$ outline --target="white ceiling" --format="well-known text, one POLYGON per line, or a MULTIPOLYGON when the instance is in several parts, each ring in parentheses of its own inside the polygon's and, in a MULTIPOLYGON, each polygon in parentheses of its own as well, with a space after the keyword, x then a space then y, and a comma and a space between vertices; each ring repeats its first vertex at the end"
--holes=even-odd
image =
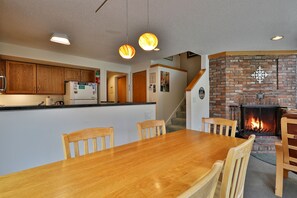
POLYGON ((4 42, 53 51, 117 63, 133 65, 146 60, 157 59, 187 51, 192 51, 199 54, 211 54, 223 51, 264 50, 297 50, 297 0, 150 0, 150 31, 154 32, 159 38, 159 52, 144 52, 138 45, 138 37, 147 30, 147 7, 146 0, 129 0, 129 42, 136 48, 136 56, 131 60, 123 60, 118 53, 118 49, 126 40, 126 0, 108 0, 99 12, 94 12, 104 0, 0 0, 0 42, 4 42), (71 45, 66 46, 49 42, 49 38, 53 32, 64 33, 70 37, 71 45), (275 42, 269 40, 273 35, 284 35, 285 39, 275 42))

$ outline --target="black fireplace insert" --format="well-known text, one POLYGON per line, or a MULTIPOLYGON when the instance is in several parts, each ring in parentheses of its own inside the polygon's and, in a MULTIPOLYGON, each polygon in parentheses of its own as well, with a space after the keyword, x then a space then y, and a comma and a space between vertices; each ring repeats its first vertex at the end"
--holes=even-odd
POLYGON ((240 132, 249 135, 249 134, 264 135, 274 135, 279 136, 280 134, 280 119, 282 115, 283 109, 282 107, 274 105, 241 105, 241 125, 240 132))

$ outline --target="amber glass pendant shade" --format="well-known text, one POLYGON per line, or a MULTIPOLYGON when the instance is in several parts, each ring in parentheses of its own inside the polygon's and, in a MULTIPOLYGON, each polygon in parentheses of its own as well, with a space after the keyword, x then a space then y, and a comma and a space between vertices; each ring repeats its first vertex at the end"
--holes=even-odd
POLYGON ((141 35, 138 42, 139 42, 139 46, 144 50, 146 51, 150 51, 156 48, 158 44, 158 39, 155 34, 151 33, 145 33, 141 35))
POLYGON ((119 49, 119 53, 121 57, 125 59, 129 59, 133 58, 136 52, 135 48, 132 46, 128 44, 124 44, 126 45, 122 45, 119 49))

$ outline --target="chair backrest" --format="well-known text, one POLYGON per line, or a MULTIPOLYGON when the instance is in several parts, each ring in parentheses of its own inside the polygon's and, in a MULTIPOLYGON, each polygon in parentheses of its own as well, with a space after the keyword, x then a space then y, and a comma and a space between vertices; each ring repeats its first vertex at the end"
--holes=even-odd
POLYGON ((284 163, 288 164, 297 163, 297 119, 291 119, 286 117, 282 117, 281 122, 282 141, 283 153, 283 157, 284 163))
POLYGON ((236 120, 230 120, 222 118, 202 118, 202 131, 206 131, 205 125, 208 125, 208 132, 223 135, 228 136, 235 137, 237 122, 236 120), (231 127, 231 134, 229 134, 229 131, 231 127))
POLYGON ((223 172, 223 176, 221 186, 220 197, 223 198, 241 198, 243 197, 245 178, 249 159, 253 144, 255 137, 255 135, 251 135, 247 141, 236 147, 231 148, 228 153, 225 163, 223 172))
POLYGON ((146 121, 137 123, 138 135, 140 140, 141 140, 157 136, 166 134, 166 129, 164 120, 148 120, 146 121))
POLYGON ((101 150, 107 149, 106 148, 106 137, 110 136, 109 137, 109 146, 111 149, 114 145, 114 132, 112 127, 108 128, 90 128, 84 129, 67 134, 63 134, 62 137, 63 146, 64 150, 64 158, 67 159, 71 158, 71 154, 70 143, 73 143, 74 147, 74 153, 75 157, 80 156, 79 146, 79 142, 81 141, 83 142, 84 150, 84 154, 88 154, 90 152, 89 149, 89 139, 92 143, 93 152, 97 151, 98 146, 97 139, 98 138, 102 139, 101 140, 101 150))
POLYGON ((195 184, 183 193, 182 194, 177 197, 179 198, 190 198, 188 197, 197 198, 213 198, 214 196, 219 177, 224 164, 223 161, 216 161, 211 170, 206 176, 199 180, 195 182, 195 184))

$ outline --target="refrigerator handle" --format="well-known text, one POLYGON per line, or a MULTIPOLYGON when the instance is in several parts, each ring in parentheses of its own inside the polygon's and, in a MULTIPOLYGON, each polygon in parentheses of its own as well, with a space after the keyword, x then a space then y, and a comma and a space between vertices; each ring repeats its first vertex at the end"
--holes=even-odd
POLYGON ((4 76, 0 76, 0 77, 2 81, 2 88, 1 86, 0 91, 5 91, 7 86, 6 77, 4 76))

